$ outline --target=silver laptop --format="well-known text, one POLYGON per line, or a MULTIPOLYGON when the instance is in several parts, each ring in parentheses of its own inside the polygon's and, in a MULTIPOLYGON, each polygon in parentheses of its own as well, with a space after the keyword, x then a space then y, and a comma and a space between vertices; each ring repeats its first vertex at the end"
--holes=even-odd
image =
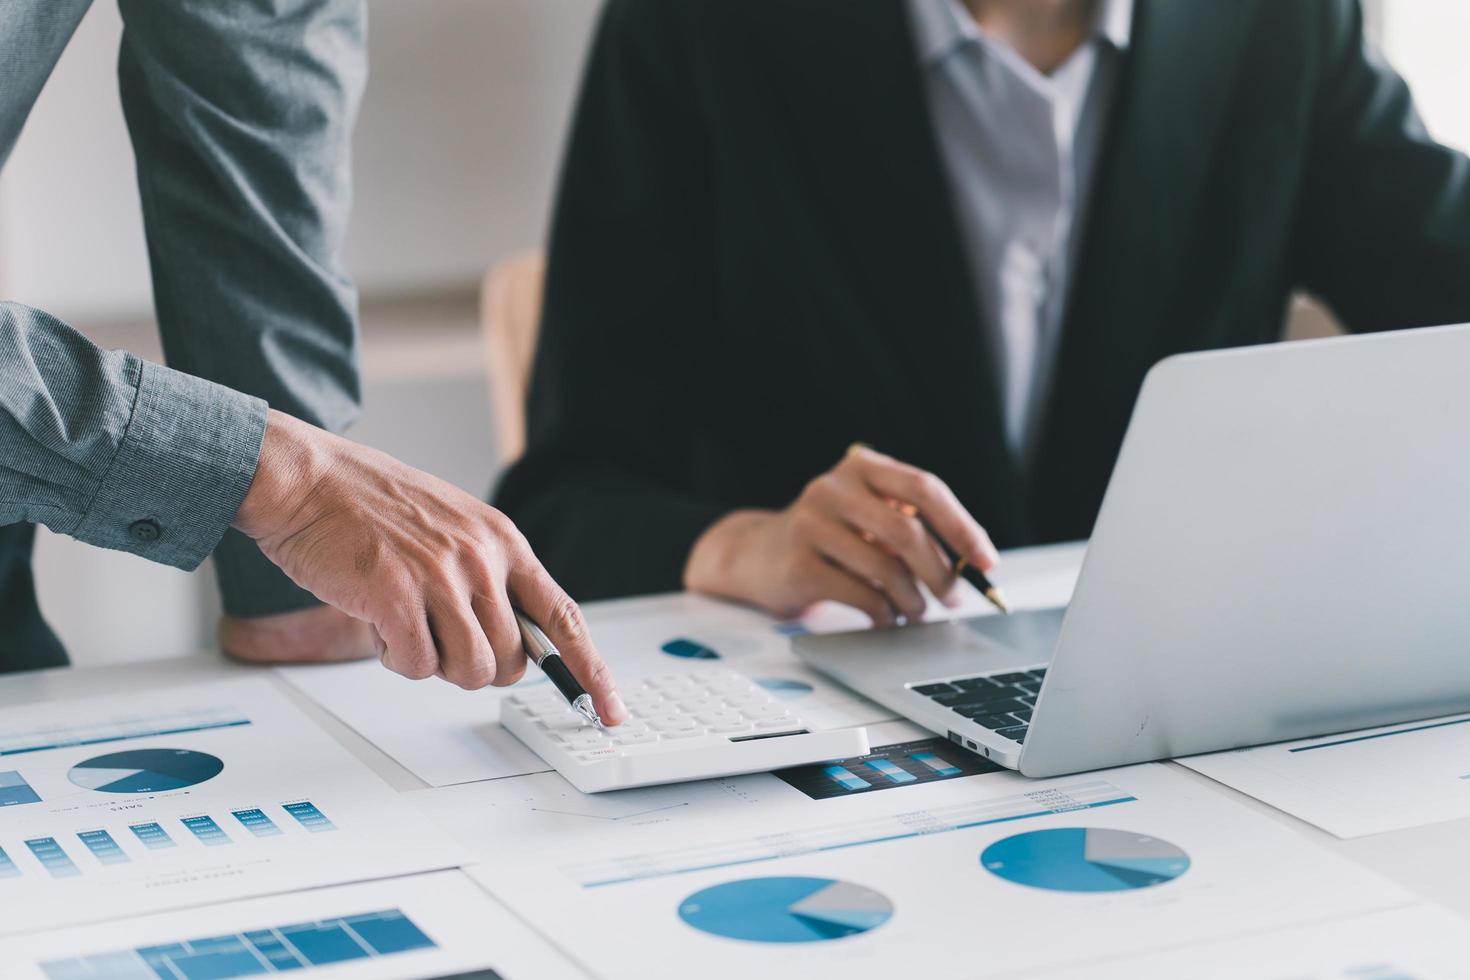
POLYGON ((1047 776, 1349 730, 1470 710, 1470 324, 1169 357, 1152 369, 1142 389, 1069 607, 867 632, 797 638, 795 653, 811 667, 968 749, 1031 776, 1047 776))

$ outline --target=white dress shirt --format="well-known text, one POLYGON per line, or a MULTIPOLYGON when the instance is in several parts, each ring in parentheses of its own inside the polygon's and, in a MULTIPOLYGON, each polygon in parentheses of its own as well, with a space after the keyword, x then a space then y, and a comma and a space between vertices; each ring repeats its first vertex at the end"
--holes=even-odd
POLYGON ((1059 344, 1071 267, 1075 259, 1102 134, 1120 62, 1130 36, 1133 0, 1098 0, 1093 29, 1087 40, 1049 76, 1040 72, 1008 45, 983 33, 960 0, 908 0, 927 96, 981 315, 995 365, 1008 444, 1024 467, 1033 452, 1059 344))

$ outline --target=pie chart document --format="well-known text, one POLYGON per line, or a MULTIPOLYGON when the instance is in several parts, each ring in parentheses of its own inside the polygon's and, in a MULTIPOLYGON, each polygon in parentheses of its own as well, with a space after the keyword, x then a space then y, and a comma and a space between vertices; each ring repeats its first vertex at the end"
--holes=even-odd
POLYGON ((8 710, 0 724, 0 767, 11 785, 26 788, 25 802, 0 808, 0 936, 227 900, 444 868, 462 860, 458 849, 422 832, 417 812, 261 678, 248 678, 109 697, 62 701, 8 710))
POLYGON ((647 822, 583 820, 577 833, 526 835, 515 850, 466 871, 571 955, 610 980, 685 980, 696 963, 702 980, 805 976, 866 980, 916 976, 931 980, 1025 976, 1327 922, 1414 906, 1419 900, 1400 887, 1323 849, 1303 846, 1300 835, 1166 765, 1141 766, 1034 781, 1009 772, 929 782, 898 791, 813 799, 799 793, 757 800, 732 791, 721 817, 702 804, 698 815, 647 818, 647 822))

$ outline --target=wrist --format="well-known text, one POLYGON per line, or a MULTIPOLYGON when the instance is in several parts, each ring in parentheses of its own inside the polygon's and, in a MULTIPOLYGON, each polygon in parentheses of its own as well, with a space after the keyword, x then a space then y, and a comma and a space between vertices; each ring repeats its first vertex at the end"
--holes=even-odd
POLYGON ((726 596, 738 596, 738 569, 742 555, 747 550, 750 536, 774 516, 775 511, 747 509, 732 511, 710 525, 696 540, 690 551, 683 573, 683 585, 686 590, 726 596))
POLYGON ((286 522, 305 496, 303 491, 313 483, 312 473, 317 467, 317 453, 311 434, 316 431, 314 426, 272 408, 268 413, 266 430, 251 485, 232 523, 233 527, 250 537, 258 540, 271 534, 286 522))

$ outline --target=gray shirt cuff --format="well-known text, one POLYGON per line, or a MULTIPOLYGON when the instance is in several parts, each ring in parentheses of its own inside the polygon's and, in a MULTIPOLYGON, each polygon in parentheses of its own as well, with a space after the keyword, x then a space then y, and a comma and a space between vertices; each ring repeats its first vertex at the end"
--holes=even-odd
POLYGON ((265 401, 153 363, 130 358, 129 373, 137 371, 136 399, 124 436, 94 496, 71 535, 93 545, 124 551, 190 571, 214 550, 233 520, 253 480, 266 427, 267 407, 265 401))

